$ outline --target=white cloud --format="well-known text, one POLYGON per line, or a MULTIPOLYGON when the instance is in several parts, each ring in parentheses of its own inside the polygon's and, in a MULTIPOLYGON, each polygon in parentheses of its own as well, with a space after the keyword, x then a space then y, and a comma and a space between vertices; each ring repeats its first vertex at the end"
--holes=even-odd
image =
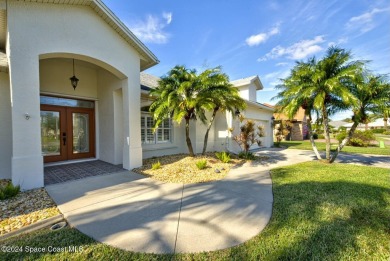
POLYGON ((164 28, 172 22, 172 13, 162 13, 162 18, 166 20, 164 21, 159 17, 151 15, 147 16, 146 21, 140 21, 133 25, 129 27, 132 32, 139 38, 143 41, 147 43, 155 43, 162 44, 167 42, 170 36, 170 34, 164 31, 164 28))
POLYGON ((344 38, 339 38, 337 41, 333 42, 333 41, 328 43, 328 46, 337 46, 348 42, 348 38, 346 37, 342 37, 344 38))
POLYGON ((346 27, 349 29, 359 29, 361 33, 364 33, 369 31, 375 28, 375 25, 373 20, 375 16, 376 15, 383 12, 387 12, 390 11, 390 8, 379 9, 377 8, 373 8, 372 10, 365 13, 359 16, 355 16, 349 19, 350 20, 346 23, 346 27))
POLYGON ((286 62, 279 62, 281 63, 277 63, 276 66, 286 66, 289 64, 286 62))
POLYGON ((259 62, 277 58, 281 57, 285 57, 289 59, 297 60, 298 59, 302 59, 307 57, 324 49, 319 45, 325 41, 324 36, 320 35, 322 36, 317 36, 313 39, 309 40, 302 40, 290 46, 286 47, 278 46, 274 47, 271 51, 264 56, 258 59, 259 62))
POLYGON ((281 83, 280 80, 288 77, 290 73, 290 69, 285 69, 287 70, 281 70, 272 72, 267 74, 262 77, 261 78, 265 86, 269 86, 272 88, 281 83))
POLYGON ((166 23, 169 24, 172 22, 172 13, 171 12, 167 13, 164 12, 163 14, 163 18, 167 19, 166 20, 166 23))
POLYGON ((246 44, 250 46, 256 46, 267 41, 270 37, 279 33, 280 32, 279 27, 280 26, 275 26, 275 27, 270 30, 270 31, 266 33, 262 33, 248 37, 246 40, 246 44))

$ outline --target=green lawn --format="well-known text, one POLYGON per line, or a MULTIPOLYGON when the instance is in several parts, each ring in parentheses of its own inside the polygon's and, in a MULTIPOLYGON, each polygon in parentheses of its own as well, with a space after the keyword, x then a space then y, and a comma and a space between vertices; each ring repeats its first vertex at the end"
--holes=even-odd
POLYGON ((272 171, 274 202, 273 214, 270 222, 263 232, 247 242, 236 247, 218 251, 194 254, 162 255, 139 254, 125 251, 98 243, 74 229, 68 228, 56 232, 52 232, 46 229, 0 243, 0 245, 14 246, 45 247, 52 245, 59 247, 80 246, 84 249, 78 253, 41 253, 29 254, 24 252, 16 253, 5 253, 0 250, 0 260, 34 259, 77 260, 89 259, 94 260, 246 260, 390 260, 390 197, 389 170, 385 169, 342 164, 327 164, 314 161, 276 169, 272 171))
MULTIPOLYGON (((378 146, 363 147, 359 147, 345 146, 342 150, 341 152, 348 153, 366 154, 385 155, 390 155, 390 148, 387 147, 383 149, 378 146)), ((293 149, 312 150, 312 147, 310 141, 283 141, 280 146, 284 146, 293 149)), ((316 145, 319 150, 324 151, 325 151, 325 143, 323 142, 316 142, 316 145)), ((338 144, 334 143, 331 148, 333 150, 337 148, 338 144)))

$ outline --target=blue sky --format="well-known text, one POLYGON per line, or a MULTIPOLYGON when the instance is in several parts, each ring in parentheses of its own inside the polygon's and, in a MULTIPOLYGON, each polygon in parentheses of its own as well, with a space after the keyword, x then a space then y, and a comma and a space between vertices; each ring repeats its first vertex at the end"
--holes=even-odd
MULTIPOLYGON (((177 64, 185 65, 190 68, 195 68, 199 71, 209 67, 222 66, 223 70, 233 80, 259 74, 265 89, 257 93, 258 102, 275 104, 270 99, 277 94, 274 88, 280 78, 287 77, 296 60, 304 60, 315 55, 319 59, 329 46, 334 44, 351 51, 355 59, 371 60, 370 68, 377 73, 385 74, 390 73, 390 0, 321 0, 315 1, 281 0, 277 1, 269 0, 260 1, 256 0, 215 0, 211 1, 201 0, 149 0, 113 1, 104 0, 105 4, 133 31, 160 60, 160 63, 145 72, 161 77, 177 64)), ((338 114, 335 118, 344 118, 351 113, 338 114)))

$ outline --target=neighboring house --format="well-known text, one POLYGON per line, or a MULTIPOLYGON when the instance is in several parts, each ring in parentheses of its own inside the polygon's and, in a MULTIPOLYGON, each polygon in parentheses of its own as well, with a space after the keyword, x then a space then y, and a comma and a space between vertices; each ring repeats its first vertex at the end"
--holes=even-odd
POLYGON ((349 123, 342 120, 337 120, 339 121, 330 121, 329 124, 331 126, 336 130, 339 130, 340 127, 345 127, 346 123, 347 124, 349 123))
MULTIPOLYGON (((149 95, 149 89, 157 87, 159 78, 145 73, 141 73, 141 134, 143 154, 144 158, 180 153, 188 153, 188 149, 185 140, 185 128, 184 124, 178 124, 167 119, 154 134, 152 130, 154 123, 152 117, 148 111, 150 105, 153 101, 149 95)), ((273 113, 273 109, 256 102, 256 91, 264 88, 258 76, 253 76, 246 78, 231 82, 234 86, 238 88, 240 95, 247 103, 247 109, 240 113, 247 119, 255 121, 257 125, 264 126, 266 136, 262 138, 262 146, 269 147, 273 145, 271 122, 273 113)), ((226 150, 236 153, 241 152, 240 148, 232 138, 239 133, 240 122, 237 117, 233 117, 232 113, 226 112, 218 112, 212 127, 210 130, 207 149, 209 151, 222 151, 226 150), (233 133, 228 131, 233 128, 233 133)), ((191 121, 190 133, 192 144, 196 153, 202 153, 205 132, 207 128, 203 123, 191 121)), ((257 143, 250 148, 253 149, 259 148, 257 143)))
MULTIPOLYGON (((367 130, 374 129, 378 129, 385 128, 385 126, 383 118, 379 118, 381 119, 378 119, 373 122, 368 123, 367 125, 362 123, 358 124, 357 128, 355 129, 360 130, 364 130, 369 129, 367 130)), ((352 127, 353 123, 346 123, 346 124, 342 126, 347 127, 345 128, 349 129, 352 127)), ((388 119, 388 127, 390 124, 390 119, 388 119)))
POLYGON ((140 72, 158 63, 156 56, 99 0, 79 1, 49 0, 41 1, 0 0, 0 179, 9 178, 15 184, 20 184, 23 189, 42 187, 44 183, 44 162, 63 161, 90 158, 96 158, 114 164, 122 164, 126 170, 142 165, 142 153, 140 121, 140 72), (70 79, 74 74, 79 80, 78 86, 73 90, 70 79))
MULTIPOLYGON (((275 123, 276 128, 277 126, 281 120, 289 120, 293 125, 290 133, 291 137, 290 136, 286 137, 285 136, 286 140, 290 140, 290 139, 294 141, 303 140, 307 137, 308 132, 307 125, 307 121, 305 113, 305 109, 299 108, 299 109, 292 119, 289 119, 285 114, 281 113, 274 113, 275 123)), ((276 108, 272 105, 268 104, 265 105, 268 106, 272 108, 276 108)))

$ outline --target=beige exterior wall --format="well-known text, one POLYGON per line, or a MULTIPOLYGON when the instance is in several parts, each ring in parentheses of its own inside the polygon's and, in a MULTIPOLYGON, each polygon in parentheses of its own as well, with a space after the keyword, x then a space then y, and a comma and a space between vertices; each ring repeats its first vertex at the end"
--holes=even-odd
POLYGON ((45 59, 39 61, 40 71, 39 69, 40 89, 40 93, 47 93, 55 95, 77 96, 81 98, 84 97, 88 99, 98 99, 97 90, 97 84, 98 80, 97 67, 92 64, 76 60, 75 65, 75 74, 80 80, 75 91, 70 84, 69 78, 73 75, 72 63, 71 59, 57 58, 45 59))
POLYGON ((11 179, 11 168, 12 146, 12 126, 11 107, 10 88, 9 81, 9 77, 8 73, 0 72, 0 149, 0 179, 11 179))

